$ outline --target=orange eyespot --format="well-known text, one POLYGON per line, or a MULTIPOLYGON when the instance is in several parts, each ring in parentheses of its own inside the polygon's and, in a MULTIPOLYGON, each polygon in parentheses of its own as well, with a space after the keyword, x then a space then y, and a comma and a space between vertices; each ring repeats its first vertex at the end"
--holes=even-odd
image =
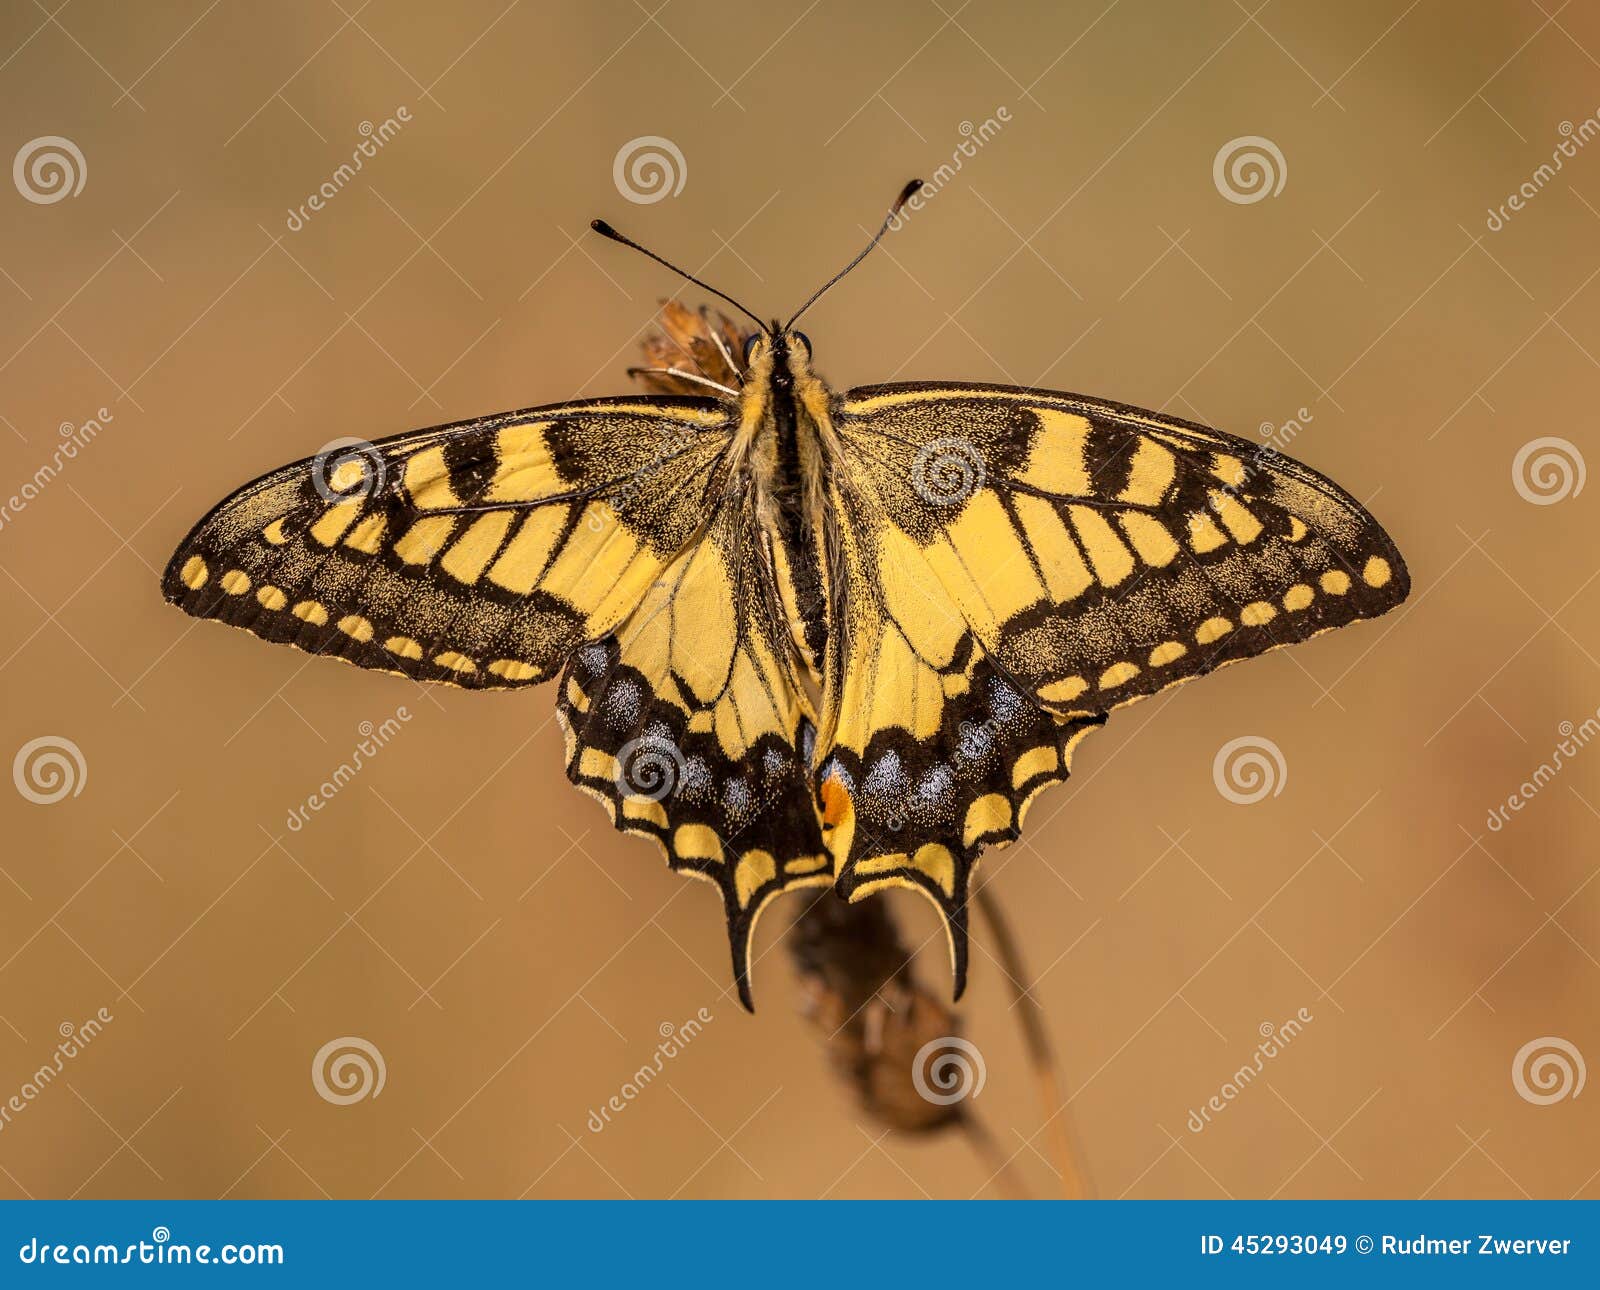
POLYGON ((853 803, 849 793, 840 781, 831 777, 821 782, 820 793, 824 806, 823 822, 826 827, 836 826, 848 817, 853 808, 853 803))

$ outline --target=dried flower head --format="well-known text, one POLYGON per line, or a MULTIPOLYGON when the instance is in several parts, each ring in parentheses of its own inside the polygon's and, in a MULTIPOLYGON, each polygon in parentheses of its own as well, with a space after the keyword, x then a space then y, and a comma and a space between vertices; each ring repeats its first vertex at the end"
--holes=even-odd
POLYGON ((957 1033, 955 1013, 918 984, 910 967, 911 957, 882 901, 853 904, 824 896, 815 901, 795 922, 788 944, 806 995, 806 1016, 823 1033, 828 1061, 866 1112, 885 1125, 906 1132, 924 1132, 948 1126, 962 1118, 962 1104, 934 1102, 916 1087, 916 1055, 928 1043, 957 1033))
POLYGON ((707 394, 707 381, 728 390, 737 390, 743 381, 740 365, 747 337, 755 332, 750 327, 740 328, 722 313, 704 306, 693 311, 673 300, 662 300, 655 330, 642 341, 644 365, 628 371, 648 392, 666 394, 707 394))

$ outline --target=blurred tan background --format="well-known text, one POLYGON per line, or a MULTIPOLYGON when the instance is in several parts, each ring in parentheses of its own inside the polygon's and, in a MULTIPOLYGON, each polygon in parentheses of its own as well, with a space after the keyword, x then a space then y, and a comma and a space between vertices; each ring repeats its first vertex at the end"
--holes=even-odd
MULTIPOLYGON (((672 875, 563 779, 549 693, 425 692, 191 621, 161 603, 156 573, 192 521, 236 485, 341 436, 361 437, 574 396, 619 393, 666 273, 586 232, 599 214, 768 313, 789 309, 855 250, 897 187, 968 144, 924 209, 807 319, 821 367, 836 385, 939 377, 1051 385, 1172 411, 1248 435, 1297 421, 1289 449, 1369 503, 1407 555, 1416 589, 1403 612, 1225 672, 1118 715, 1035 809, 1026 840, 981 870, 1018 926, 1060 1056, 1070 1115, 1099 1192, 1108 1196, 1585 1196, 1599 1195, 1600 1095, 1529 1102, 1513 1081, 1513 1059, 1531 1040, 1600 1061, 1600 747, 1562 756, 1566 766, 1492 832, 1489 817, 1599 705, 1596 495, 1538 458, 1591 454, 1600 385, 1600 13, 1526 4, 11 3, 0 12, 0 152, 27 155, 0 189, 0 752, 7 763, 40 738, 0 797, 0 1194, 15 1196, 965 1196, 994 1194, 990 1169, 958 1137, 883 1137, 826 1070, 780 935, 805 895, 762 923, 755 1016, 727 992, 722 916, 708 888, 672 875), (344 1106, 320 1096, 312 1060, 325 1043, 363 1038, 383 1058, 382 1092, 344 1106), (614 182, 614 160, 633 140, 669 139, 682 190, 630 201, 614 182), (1214 780, 1214 759, 1231 740, 1269 742, 1275 794, 1230 801, 1214 780), (597 1134, 587 1119, 653 1058, 665 1023, 714 1018, 597 1134), (1240 201, 1213 161, 1233 140, 1269 139, 1276 194, 1240 201), (1189 1117, 1254 1060, 1265 1025, 1313 1018, 1199 1133, 1189 1117), (400 729, 302 830, 287 825, 362 739, 362 722, 400 729), (290 216, 373 136, 360 170, 294 230, 290 216), (66 156, 82 190, 52 193, 29 145, 66 156), (91 1041, 60 1057, 63 1028, 106 1014, 91 1041)), ((988 1080, 974 1107, 1037 1194, 1055 1189, 1007 986, 979 927, 965 1033, 980 1047, 988 1080)), ((920 901, 895 902, 919 940, 934 929, 920 901)), ((948 972, 938 942, 918 966, 942 992, 948 972)))

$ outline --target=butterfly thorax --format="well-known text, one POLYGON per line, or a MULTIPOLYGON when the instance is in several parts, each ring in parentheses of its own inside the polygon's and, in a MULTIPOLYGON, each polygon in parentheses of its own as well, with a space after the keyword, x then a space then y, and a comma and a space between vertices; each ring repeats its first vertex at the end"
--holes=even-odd
POLYGON ((827 596, 825 519, 822 503, 831 430, 831 390, 811 370, 805 340, 777 331, 752 345, 740 405, 741 421, 732 456, 746 473, 757 508, 757 517, 768 544, 775 592, 801 664, 814 680, 819 677, 827 635, 827 596))

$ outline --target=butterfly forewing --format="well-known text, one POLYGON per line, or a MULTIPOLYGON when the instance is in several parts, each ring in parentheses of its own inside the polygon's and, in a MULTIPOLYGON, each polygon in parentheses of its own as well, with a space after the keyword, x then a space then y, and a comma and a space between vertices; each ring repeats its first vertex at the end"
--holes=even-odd
POLYGON ((533 684, 552 676, 575 647, 612 629, 705 521, 701 498, 727 441, 726 414, 708 400, 620 400, 545 408, 402 435, 373 444, 352 443, 274 472, 234 493, 199 523, 175 554, 162 581, 167 598, 193 616, 219 619, 264 637, 368 667, 475 688, 533 684))
POLYGON ((857 476, 853 488, 877 508, 880 542, 898 543, 902 560, 920 563, 995 661, 1053 712, 1100 713, 1214 668, 1391 609, 1410 589, 1404 564, 1390 539, 1360 504, 1332 482, 1287 457, 1215 430, 1080 396, 982 386, 900 386, 853 391, 837 424, 857 476))

